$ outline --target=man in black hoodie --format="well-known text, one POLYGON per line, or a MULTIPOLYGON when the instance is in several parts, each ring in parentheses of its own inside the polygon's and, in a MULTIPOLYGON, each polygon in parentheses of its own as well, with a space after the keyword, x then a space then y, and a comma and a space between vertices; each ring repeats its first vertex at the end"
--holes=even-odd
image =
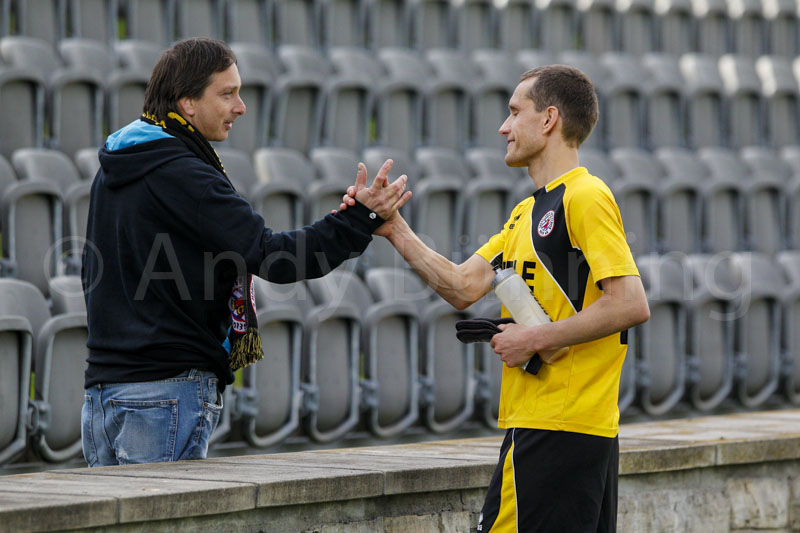
MULTIPOLYGON (((164 52, 155 66, 146 90, 143 117, 111 135, 99 153, 101 167, 93 181, 82 275, 88 315, 88 365, 85 375, 86 400, 82 412, 83 452, 89 466, 95 466, 205 458, 210 434, 218 422, 222 390, 233 381, 233 370, 261 358, 252 288, 252 274, 281 284, 322 276, 345 260, 363 252, 376 229, 409 199, 405 175, 389 185, 387 175, 392 163, 387 160, 370 187, 361 189, 355 206, 299 230, 278 233, 266 228, 264 219, 234 190, 210 141, 224 141, 237 118, 246 111, 239 94, 241 84, 234 54, 224 43, 207 39, 186 39, 164 52)), ((360 164, 356 184, 366 184, 366 168, 360 164)))

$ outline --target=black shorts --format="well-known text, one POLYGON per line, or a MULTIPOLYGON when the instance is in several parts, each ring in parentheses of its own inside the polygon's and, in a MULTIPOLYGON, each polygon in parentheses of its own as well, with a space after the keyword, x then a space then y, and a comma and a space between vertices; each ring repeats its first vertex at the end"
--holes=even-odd
POLYGON ((478 533, 494 533, 517 532, 523 533, 546 532, 580 533, 587 532, 612 532, 616 529, 619 448, 618 439, 568 432, 515 428, 507 431, 501 450, 499 462, 491 480, 479 521, 478 533))

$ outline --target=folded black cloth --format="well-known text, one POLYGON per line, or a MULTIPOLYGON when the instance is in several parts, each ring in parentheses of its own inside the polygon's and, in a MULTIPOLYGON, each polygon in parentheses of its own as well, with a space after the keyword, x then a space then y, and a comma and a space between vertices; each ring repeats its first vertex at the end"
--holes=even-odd
MULTIPOLYGON (((501 332, 499 325, 506 324, 515 323, 513 318, 502 318, 498 319, 482 318, 474 318, 476 319, 463 320, 457 321, 455 325, 456 329, 456 337, 463 343, 467 343, 490 342, 492 337, 496 334, 501 332)), ((528 372, 536 376, 542 365, 542 360, 537 352, 528 362, 524 368, 528 372)))

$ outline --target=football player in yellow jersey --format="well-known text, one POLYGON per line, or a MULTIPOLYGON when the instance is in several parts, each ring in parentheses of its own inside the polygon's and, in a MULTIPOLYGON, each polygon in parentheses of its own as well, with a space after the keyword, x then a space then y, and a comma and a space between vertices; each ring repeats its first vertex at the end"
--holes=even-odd
MULTIPOLYGON (((598 114, 597 98, 590 80, 576 68, 553 64, 524 73, 509 102, 509 115, 498 131, 507 139, 506 163, 513 167, 526 166, 537 190, 532 197, 521 202, 513 211, 504 228, 461 265, 454 264, 425 245, 398 214, 375 232, 388 238, 421 278, 457 309, 465 309, 490 291, 495 267, 515 267, 554 322, 532 328, 514 324, 502 325, 490 344, 504 362, 498 425, 507 431, 478 523, 479 532, 564 532, 615 531, 616 525, 618 462, 618 395, 620 374, 626 350, 626 330, 649 319, 649 307, 625 236, 618 207, 607 185, 579 165, 578 148, 594 127, 598 114), (522 370, 522 366, 537 352, 545 363, 536 376, 522 370), (549 357, 562 347, 570 347, 566 355, 555 360, 549 357)), ((356 190, 351 187, 341 207, 345 209, 356 190)))

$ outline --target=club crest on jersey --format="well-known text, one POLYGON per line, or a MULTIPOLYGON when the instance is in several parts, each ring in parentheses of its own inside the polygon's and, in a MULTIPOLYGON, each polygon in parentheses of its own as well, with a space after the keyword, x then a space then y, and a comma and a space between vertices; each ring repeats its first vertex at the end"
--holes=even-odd
POLYGON ((544 214, 538 223, 537 232, 540 237, 545 237, 549 235, 552 231, 554 227, 555 214, 554 210, 550 210, 544 214))

